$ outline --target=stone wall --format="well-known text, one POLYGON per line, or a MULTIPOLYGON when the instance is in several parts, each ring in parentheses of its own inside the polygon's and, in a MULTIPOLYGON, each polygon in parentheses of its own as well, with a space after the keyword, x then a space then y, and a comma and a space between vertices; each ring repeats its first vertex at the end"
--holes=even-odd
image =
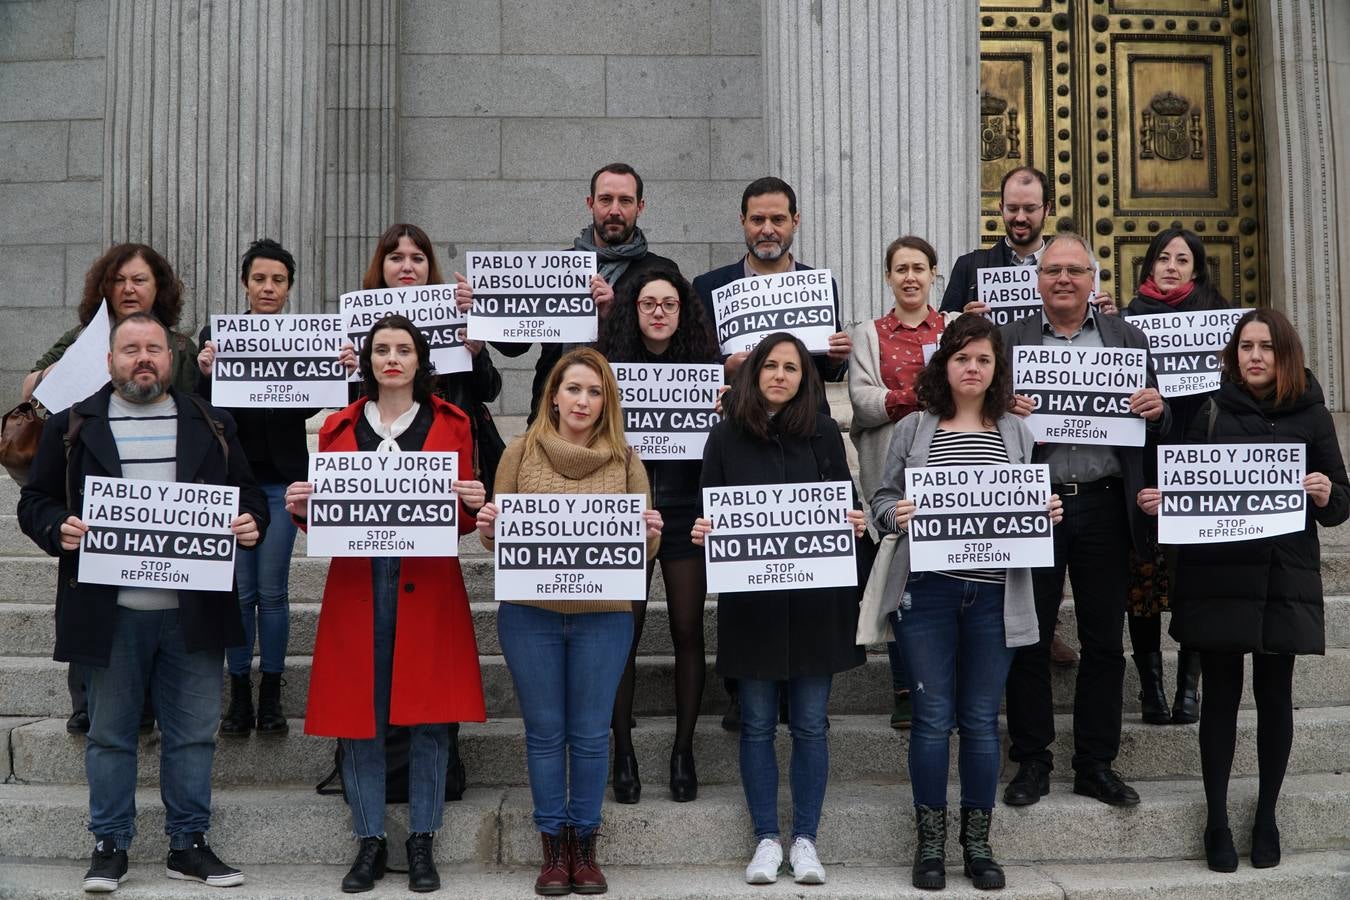
POLYGON ((58 335, 73 324, 86 269, 101 245, 104 126, 104 88, 107 0, 34 0, 0 3, 0 286, 0 399, 6 410, 17 398, 21 378, 58 335))

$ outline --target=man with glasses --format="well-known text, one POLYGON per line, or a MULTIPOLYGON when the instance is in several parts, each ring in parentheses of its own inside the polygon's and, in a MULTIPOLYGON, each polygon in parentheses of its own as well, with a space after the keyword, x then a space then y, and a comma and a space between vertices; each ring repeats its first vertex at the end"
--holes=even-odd
POLYGON ((1005 226, 1005 236, 991 247, 977 249, 958 258, 949 277, 940 311, 984 312, 987 308, 977 300, 977 273, 978 269, 1022 265, 1036 265, 1045 248, 1042 232, 1052 199, 1049 180, 1044 173, 1030 166, 1010 170, 1002 179, 999 209, 1005 226))
MULTIPOLYGON (((1011 745, 1009 756, 1020 768, 1005 790, 1004 801, 1010 805, 1031 805, 1048 792, 1055 732, 1050 674, 1050 646, 1067 568, 1073 589, 1078 633, 1082 647, 1074 697, 1074 792, 1117 806, 1136 806, 1140 797, 1110 768, 1119 750, 1124 672, 1123 629, 1128 581, 1127 555, 1131 542, 1144 547, 1144 521, 1134 499, 1144 484, 1144 448, 1062 443, 1037 443, 1032 462, 1049 464, 1052 489, 1064 502, 1064 519, 1054 530, 1054 566, 1032 570, 1041 641, 1017 650, 1007 681, 1007 718, 1011 745)), ((1064 233, 1051 238, 1039 256, 1038 281, 1042 311, 1004 325, 1001 331, 1011 360, 1015 346, 1149 348, 1145 335, 1119 316, 1105 314, 1088 303, 1094 272, 1091 244, 1078 234, 1064 233)), ((1151 357, 1147 365, 1147 386, 1130 396, 1130 411, 1142 417, 1151 435, 1167 431, 1171 413, 1159 393, 1151 357)), ((1022 417, 1032 413, 1032 397, 1016 395, 1011 410, 1022 417)))

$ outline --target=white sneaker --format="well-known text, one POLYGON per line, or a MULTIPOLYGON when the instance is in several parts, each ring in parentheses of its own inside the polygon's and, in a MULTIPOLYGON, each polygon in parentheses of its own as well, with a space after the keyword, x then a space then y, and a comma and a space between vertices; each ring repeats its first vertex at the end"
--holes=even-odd
POLYGON ((824 884, 826 880, 825 870, 819 860, 814 842, 804 837, 798 836, 794 841, 790 850, 790 863, 795 882, 801 884, 824 884))
POLYGON ((777 839, 765 838, 759 841, 752 859, 746 868, 745 877, 746 882, 750 884, 768 884, 776 882, 783 860, 782 846, 777 839))

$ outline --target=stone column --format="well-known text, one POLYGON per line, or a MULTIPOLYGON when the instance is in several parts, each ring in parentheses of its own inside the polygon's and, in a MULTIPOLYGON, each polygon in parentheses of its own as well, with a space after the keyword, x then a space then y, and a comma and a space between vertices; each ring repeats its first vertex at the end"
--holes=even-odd
POLYGON ((787 180, 797 190, 803 223, 794 249, 798 258, 814 266, 831 268, 840 284, 842 319, 846 322, 876 318, 893 303, 882 282, 881 254, 892 239, 907 232, 927 238, 939 253, 939 272, 948 272, 956 257, 978 245, 979 177, 979 22, 976 2, 934 3, 929 0, 766 0, 763 11, 764 114, 769 172, 787 180))
POLYGON ((1324 386, 1328 407, 1339 412, 1347 409, 1345 305, 1350 299, 1350 286, 1346 283, 1350 236, 1346 215, 1350 210, 1350 129, 1332 113, 1350 103, 1350 80, 1345 74, 1350 63, 1346 33, 1350 18, 1341 0, 1263 0, 1252 7, 1256 14, 1265 137, 1266 223, 1271 304, 1290 316, 1303 341, 1308 365, 1324 386))
POLYGON ((318 311, 322 299, 324 131, 325 23, 323 2, 108 0, 103 232, 104 242, 144 241, 165 254, 187 289, 180 330, 195 332, 209 313, 241 310, 238 260, 251 240, 264 235, 278 240, 296 256, 298 271, 291 311, 318 311))
POLYGON ((323 233, 326 244, 326 299, 335 312, 340 293, 358 289, 378 236, 393 222, 397 206, 396 183, 398 155, 396 103, 397 74, 398 0, 326 0, 328 27, 327 95, 326 104, 328 164, 325 177, 327 228, 323 233))

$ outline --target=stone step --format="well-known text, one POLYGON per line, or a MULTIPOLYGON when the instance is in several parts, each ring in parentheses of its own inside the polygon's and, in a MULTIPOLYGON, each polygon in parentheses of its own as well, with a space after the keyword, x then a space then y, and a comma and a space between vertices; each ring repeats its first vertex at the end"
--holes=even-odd
MULTIPOLYGON (((67 717, 69 710, 65 665, 43 657, 0 657, 0 716, 67 717)), ((1293 689, 1294 706, 1301 707, 1350 705, 1350 650, 1335 649, 1322 656, 1301 656, 1296 667, 1293 689)), ((863 665, 835 676, 830 708, 837 714, 889 712, 892 701, 889 664, 884 654, 872 654, 863 665)), ((674 659, 669 656, 644 656, 638 660, 635 711, 638 716, 673 715, 674 685, 674 659)), ((481 657, 484 694, 490 718, 519 716, 509 673, 502 657, 491 655, 481 657)), ((284 700, 288 713, 301 716, 307 691, 311 656, 292 656, 287 658, 284 700)), ((1052 685, 1058 711, 1067 711, 1071 708, 1076 668, 1052 669, 1052 685)), ((709 657, 707 682, 701 712, 721 714, 726 701, 709 657)), ((1124 710, 1138 711, 1138 680, 1133 666, 1127 664, 1124 687, 1124 710)), ((1165 683, 1175 685, 1175 655, 1164 655, 1165 683)), ((1252 706, 1249 686, 1244 696, 1244 706, 1252 706)))
MULTIPOLYGON (((1231 874, 1215 874, 1193 859, 1151 863, 1146 866, 1130 863, 1035 864, 1006 866, 1007 886, 996 895, 1003 900, 1124 900, 1162 896, 1176 900, 1225 900, 1280 897, 1284 900, 1330 900, 1350 895, 1350 854, 1342 850, 1285 854, 1280 866, 1266 870, 1243 867, 1231 874)), ((744 898, 808 896, 813 900, 898 900, 934 896, 910 887, 910 869, 878 866, 834 866, 827 870, 827 884, 798 889, 786 872, 775 886, 746 885, 739 866, 609 866, 601 843, 601 858, 612 896, 635 900, 740 900, 744 898)), ((317 900, 334 896, 347 866, 341 865, 248 865, 245 884, 229 889, 229 900, 317 900)), ((19 900, 55 900, 75 895, 86 867, 85 861, 24 861, 5 866, 6 896, 19 900)), ((453 890, 457 896, 496 900, 529 896, 536 869, 525 863, 518 867, 483 865, 442 868, 443 890, 453 890)), ((134 864, 116 895, 141 900, 172 900, 204 896, 201 885, 166 879, 161 861, 134 864)), ((955 863, 948 869, 948 886, 942 897, 971 898, 987 894, 973 888, 955 863)), ((407 897, 405 876, 392 872, 365 897, 407 897)))
MULTIPOLYGON (((218 738, 212 779, 219 785, 315 784, 332 769, 334 741, 303 734, 303 719, 292 719, 290 734, 284 737, 218 738)), ((891 729, 887 714, 831 716, 830 777, 887 783, 909 781, 906 764, 910 732, 891 729)), ((0 766, 0 782, 7 774, 20 783, 76 784, 85 782, 84 739, 66 734, 62 718, 30 720, 0 720, 0 738, 12 756, 12 767, 0 766)), ((1123 724, 1120 754, 1113 766, 1128 780, 1200 777, 1197 726, 1151 727, 1130 716, 1123 724)), ((472 786, 527 784, 522 721, 514 718, 463 724, 459 743, 472 786)), ((1350 770, 1350 707, 1321 707, 1294 711, 1295 730, 1289 772, 1299 774, 1350 770)), ((739 784, 738 735, 721 730, 719 716, 703 716, 695 731, 695 756, 700 784, 739 784)), ((675 721, 668 717, 639 717, 633 738, 648 797, 664 794, 675 721)), ((1256 719, 1253 710, 1239 713, 1235 775, 1256 775, 1256 719)), ((1068 763, 1073 751, 1071 715, 1056 716, 1057 741, 1052 748, 1059 763, 1053 774, 1058 779, 1072 778, 1068 763)), ((141 785, 158 783, 159 733, 140 740, 139 775, 141 785)), ((791 743, 785 736, 777 744, 780 766, 785 772, 791 743)), ((955 784, 958 739, 953 739, 951 778, 955 784)))
MULTIPOLYGON (((992 837, 1002 859, 1011 862, 1115 862, 1201 858, 1205 805, 1198 780, 1138 782, 1142 804, 1124 811, 1071 793, 1060 785, 1033 807, 998 807, 992 837)), ((303 785, 268 788, 224 787, 213 791, 212 843, 226 860, 242 865, 303 862, 341 865, 350 862, 352 850, 347 809, 339 797, 320 797, 303 785)), ((751 829, 740 785, 709 785, 694 803, 678 804, 657 796, 631 806, 605 802, 603 858, 608 865, 714 865, 740 868, 751 850, 751 829)), ((914 844, 912 797, 906 785, 846 781, 830 784, 819 830, 819 854, 826 865, 878 865, 911 858, 914 844)), ((527 787, 471 788, 460 802, 446 804, 444 827, 436 844, 437 858, 443 862, 535 866, 540 843, 531 816, 530 792, 527 787)), ((0 785, 0 857, 86 859, 90 851, 87 790, 83 785, 0 785)), ((1280 807, 1282 846, 1290 853, 1350 849, 1350 775, 1294 775, 1285 780, 1280 807)), ((156 790, 142 787, 137 793, 139 839, 130 850, 134 860, 152 862, 163 858, 163 808, 156 790)), ((1229 808, 1240 853, 1246 848, 1257 786, 1255 778, 1235 778, 1230 786, 1229 808)), ((401 842, 406 834, 406 807, 392 807, 387 824, 391 839, 401 842)), ((780 819, 790 825, 790 804, 785 786, 780 797, 780 819)))

